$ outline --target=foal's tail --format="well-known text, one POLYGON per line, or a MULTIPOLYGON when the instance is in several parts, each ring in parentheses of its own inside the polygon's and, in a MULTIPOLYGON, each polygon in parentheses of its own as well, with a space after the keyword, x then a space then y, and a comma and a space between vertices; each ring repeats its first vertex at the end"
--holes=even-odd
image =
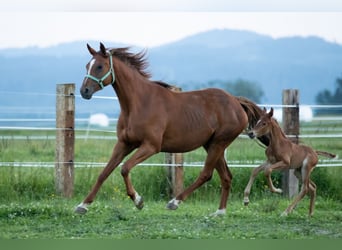
POLYGON ((337 155, 327 152, 315 150, 317 151, 315 151, 318 155, 323 156, 329 158, 335 158, 336 156, 337 155))
MULTIPOLYGON (((248 126, 248 130, 250 130, 255 126, 257 122, 260 118, 263 112, 263 110, 253 102, 250 100, 244 97, 238 96, 240 97, 236 97, 240 104, 242 106, 248 117, 248 122, 249 122, 248 126)), ((269 144, 269 138, 266 136, 260 136, 262 137, 258 137, 258 140, 266 146, 270 145, 269 144)))

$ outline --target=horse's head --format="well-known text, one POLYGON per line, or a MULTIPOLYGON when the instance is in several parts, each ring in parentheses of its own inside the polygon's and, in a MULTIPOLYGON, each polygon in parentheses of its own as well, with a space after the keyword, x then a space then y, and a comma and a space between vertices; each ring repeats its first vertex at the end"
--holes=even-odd
POLYGON ((254 127, 248 134, 250 138, 260 137, 268 134, 269 133, 270 133, 272 122, 273 112, 273 107, 268 114, 266 110, 264 107, 263 113, 258 121, 254 127))
POLYGON ((87 73, 85 77, 82 85, 80 89, 80 92, 83 98, 87 99, 91 99, 92 95, 99 90, 110 84, 113 84, 115 81, 114 66, 113 68, 112 56, 110 52, 108 52, 104 45, 100 42, 100 51, 96 52, 88 43, 87 46, 88 50, 93 57, 90 61, 86 66, 87 73))

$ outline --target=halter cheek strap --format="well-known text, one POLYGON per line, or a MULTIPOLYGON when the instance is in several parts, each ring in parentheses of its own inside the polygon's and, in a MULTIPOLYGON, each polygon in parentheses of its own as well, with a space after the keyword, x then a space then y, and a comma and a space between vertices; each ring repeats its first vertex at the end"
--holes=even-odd
POLYGON ((102 90, 105 87, 103 83, 104 80, 110 75, 112 75, 112 82, 111 84, 113 85, 115 81, 115 74, 113 64, 112 58, 112 54, 110 52, 109 55, 110 65, 110 69, 102 78, 98 78, 93 76, 89 74, 88 74, 84 77, 89 78, 98 83, 102 90))

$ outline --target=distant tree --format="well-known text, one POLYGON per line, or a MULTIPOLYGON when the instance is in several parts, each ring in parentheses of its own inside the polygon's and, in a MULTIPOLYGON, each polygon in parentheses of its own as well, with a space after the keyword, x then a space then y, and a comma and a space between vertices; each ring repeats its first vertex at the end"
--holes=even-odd
POLYGON ((239 79, 231 83, 230 81, 222 83, 222 88, 223 88, 232 94, 236 96, 241 96, 246 97, 251 100, 259 104, 264 96, 264 92, 260 86, 260 85, 255 82, 248 81, 243 79, 239 79))
MULTIPOLYGON (((335 105, 342 104, 342 78, 337 78, 335 83, 336 87, 334 94, 330 91, 326 89, 318 93, 315 99, 317 104, 326 105, 335 105)), ((324 109, 320 110, 317 110, 316 113, 319 114, 333 114, 331 113, 337 114, 341 114, 342 110, 335 110, 333 111, 324 109)))
POLYGON ((318 93, 316 97, 316 102, 319 104, 325 105, 330 104, 342 104, 342 78, 337 78, 335 83, 336 87, 335 92, 333 93, 330 91, 326 89, 318 93))

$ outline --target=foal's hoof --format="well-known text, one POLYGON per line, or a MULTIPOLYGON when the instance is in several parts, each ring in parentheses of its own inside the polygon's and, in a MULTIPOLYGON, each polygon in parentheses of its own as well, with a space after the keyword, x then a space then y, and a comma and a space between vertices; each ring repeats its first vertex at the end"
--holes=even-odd
POLYGON ((75 213, 82 214, 82 215, 87 213, 88 209, 84 207, 80 206, 77 206, 75 210, 75 213))
POLYGON ((246 197, 243 201, 244 205, 247 206, 249 205, 249 199, 247 198, 246 197))

